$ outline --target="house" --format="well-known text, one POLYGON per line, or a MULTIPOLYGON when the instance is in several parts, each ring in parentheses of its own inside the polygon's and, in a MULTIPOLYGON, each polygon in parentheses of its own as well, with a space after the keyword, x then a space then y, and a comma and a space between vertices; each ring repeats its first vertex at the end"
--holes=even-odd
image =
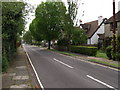
POLYGON ((104 38, 104 32, 105 34, 104 29, 104 23, 106 19, 107 18, 103 18, 102 16, 100 16, 97 18, 99 19, 91 22, 85 23, 80 25, 82 28, 83 29, 85 30, 88 37, 87 44, 91 45, 98 44, 99 37, 100 38, 104 38))
MULTIPOLYGON (((105 38, 108 37, 112 37, 113 35, 113 16, 109 18, 105 23, 105 38)), ((116 33, 120 33, 120 11, 118 11, 115 16, 116 22, 116 33)))
POLYGON ((120 0, 118 3, 118 11, 120 11, 120 0))

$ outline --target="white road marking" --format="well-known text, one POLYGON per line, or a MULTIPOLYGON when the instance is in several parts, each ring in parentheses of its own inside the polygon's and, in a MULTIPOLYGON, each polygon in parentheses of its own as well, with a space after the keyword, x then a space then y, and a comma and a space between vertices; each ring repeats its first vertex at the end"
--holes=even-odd
POLYGON ((36 70, 35 69, 34 65, 33 65, 31 60, 24 46, 23 47, 25 51, 29 61, 34 71, 37 78, 38 82, 42 89, 43 90, 44 90, 44 88, 41 82, 36 70))
POLYGON ((87 77, 99 83, 108 87, 109 88, 115 89, 115 88, 99 80, 94 78, 95 77, 93 77, 89 75, 87 75, 87 77))
POLYGON ((62 62, 63 61, 56 60, 58 59, 53 58, 54 60, 70 68, 74 68, 73 67, 67 64, 62 62))
POLYGON ((74 57, 65 55, 63 54, 61 54, 57 52, 52 51, 50 52, 56 53, 62 56, 63 56, 77 60, 79 60, 90 64, 95 65, 106 68, 116 71, 120 71, 119 69, 114 68, 103 65, 96 63, 85 60, 82 60, 82 58, 79 58, 79 56, 74 57))

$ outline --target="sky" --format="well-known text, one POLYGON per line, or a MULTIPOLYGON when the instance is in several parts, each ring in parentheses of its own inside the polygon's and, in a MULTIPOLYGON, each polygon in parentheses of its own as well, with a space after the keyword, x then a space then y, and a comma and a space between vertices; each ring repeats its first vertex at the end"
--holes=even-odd
MULTIPOLYGON (((82 23, 90 22, 95 20, 99 20, 98 19, 99 16, 103 16, 103 18, 110 18, 113 14, 113 0, 79 0, 80 2, 79 11, 78 9, 78 14, 77 18, 80 20, 82 20, 82 23)), ((41 1, 46 1, 44 0, 33 0, 35 1, 31 0, 27 0, 27 2, 28 2, 34 6, 35 7, 41 3, 41 1)), ((28 30, 29 25, 31 22, 35 17, 34 18, 34 13, 31 14, 31 12, 29 16, 31 20, 26 21, 28 22, 28 23, 26 27, 27 27, 28 30)), ((120 0, 115 0, 116 4, 116 12, 118 12, 118 3, 120 0)), ((65 3, 66 3, 67 0, 61 0, 65 3)))

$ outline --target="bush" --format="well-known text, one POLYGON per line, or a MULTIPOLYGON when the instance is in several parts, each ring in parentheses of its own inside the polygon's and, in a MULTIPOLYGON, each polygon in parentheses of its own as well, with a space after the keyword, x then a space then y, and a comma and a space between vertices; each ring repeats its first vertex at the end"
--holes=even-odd
POLYGON ((8 67, 8 61, 7 56, 3 55, 2 60, 2 72, 6 71, 6 70, 8 67))
POLYGON ((63 38, 63 39, 58 40, 57 45, 60 46, 67 46, 68 44, 68 40, 63 38))
POLYGON ((58 45, 54 48, 60 51, 67 51, 68 50, 66 46, 58 46, 58 45))
POLYGON ((116 53, 116 58, 119 62, 120 60, 120 53, 116 53))
POLYGON ((106 53, 109 59, 112 59, 112 46, 108 46, 106 49, 106 53))
POLYGON ((96 56, 97 52, 97 47, 89 46, 71 46, 71 52, 73 52, 83 54, 92 56, 96 56))

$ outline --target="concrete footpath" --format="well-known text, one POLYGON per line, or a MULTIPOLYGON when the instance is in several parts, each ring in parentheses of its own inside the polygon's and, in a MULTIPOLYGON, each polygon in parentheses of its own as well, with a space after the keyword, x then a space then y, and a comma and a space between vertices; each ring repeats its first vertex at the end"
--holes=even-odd
POLYGON ((6 72, 5 71, 2 75, 2 86, 3 90, 5 88, 40 88, 40 87, 37 80, 33 70, 28 60, 23 48, 19 47, 17 53, 17 55, 9 66, 9 67, 6 72))

